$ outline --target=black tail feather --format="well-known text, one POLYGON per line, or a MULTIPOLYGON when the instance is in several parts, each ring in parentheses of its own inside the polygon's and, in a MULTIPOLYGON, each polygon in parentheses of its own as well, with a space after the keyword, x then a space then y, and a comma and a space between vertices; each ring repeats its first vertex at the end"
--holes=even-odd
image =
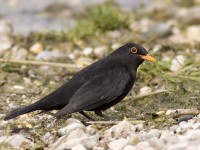
POLYGON ((27 106, 26 106, 22 108, 15 110, 5 117, 4 120, 7 120, 12 119, 16 117, 24 114, 27 113, 37 110, 39 110, 41 106, 42 103, 37 102, 31 105, 27 106))

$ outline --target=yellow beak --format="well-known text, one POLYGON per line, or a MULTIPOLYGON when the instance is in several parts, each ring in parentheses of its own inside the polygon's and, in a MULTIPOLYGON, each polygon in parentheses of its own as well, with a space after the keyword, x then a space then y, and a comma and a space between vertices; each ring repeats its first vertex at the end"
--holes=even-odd
POLYGON ((155 58, 147 54, 148 55, 140 55, 140 56, 142 59, 154 62, 157 60, 155 58))

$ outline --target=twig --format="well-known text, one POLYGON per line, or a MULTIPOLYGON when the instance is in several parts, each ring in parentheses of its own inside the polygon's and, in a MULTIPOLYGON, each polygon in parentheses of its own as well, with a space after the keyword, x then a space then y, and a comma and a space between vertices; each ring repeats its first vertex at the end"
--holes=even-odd
POLYGON ((158 94, 163 93, 169 92, 173 92, 173 90, 162 90, 154 92, 148 94, 140 95, 134 96, 136 97, 132 96, 128 96, 123 100, 127 100, 126 101, 132 98, 135 100, 136 100, 146 97, 158 94))
MULTIPOLYGON (((117 124, 121 121, 90 121, 86 123, 91 124, 96 124, 109 125, 117 124)), ((128 120, 130 123, 135 124, 140 124, 146 122, 142 120, 128 120)))
POLYGON ((199 110, 197 108, 193 108, 191 109, 180 109, 172 110, 168 112, 166 112, 166 115, 169 115, 173 117, 173 118, 177 118, 184 115, 198 115, 199 114, 199 110))
POLYGON ((51 62, 36 61, 24 60, 10 60, 0 59, 0 63, 9 63, 23 65, 30 65, 43 66, 58 67, 70 69, 76 70, 77 71, 81 69, 81 67, 76 66, 78 65, 72 64, 57 63, 51 62))

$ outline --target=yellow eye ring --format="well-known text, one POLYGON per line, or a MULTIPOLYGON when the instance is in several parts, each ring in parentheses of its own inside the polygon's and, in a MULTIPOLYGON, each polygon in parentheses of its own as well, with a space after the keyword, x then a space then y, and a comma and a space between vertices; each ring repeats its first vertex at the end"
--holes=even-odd
POLYGON ((137 48, 133 47, 131 49, 131 53, 137 53, 137 48))

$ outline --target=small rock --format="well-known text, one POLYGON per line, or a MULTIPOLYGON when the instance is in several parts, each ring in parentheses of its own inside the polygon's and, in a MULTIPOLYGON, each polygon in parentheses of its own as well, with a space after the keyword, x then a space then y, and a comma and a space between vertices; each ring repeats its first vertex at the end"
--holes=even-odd
POLYGON ((56 51, 50 51, 46 50, 41 52, 35 57, 35 60, 51 61, 57 61, 58 60, 67 58, 67 55, 63 53, 56 51))
POLYGON ((200 122, 198 122, 194 124, 192 126, 193 129, 200 129, 200 122))
POLYGON ((130 135, 128 139, 128 144, 133 145, 135 145, 141 141, 141 137, 137 134, 134 134, 134 133, 130 135))
POLYGON ((42 44, 40 43, 36 43, 30 47, 30 52, 35 53, 33 54, 38 54, 44 50, 42 49, 44 49, 42 44))
POLYGON ((119 49, 117 48, 121 47, 121 44, 117 43, 116 43, 112 45, 111 44, 111 49, 114 50, 119 49))
POLYGON ((79 128, 81 129, 85 129, 85 127, 79 120, 73 119, 68 119, 67 121, 68 125, 58 130, 58 135, 62 136, 63 135, 67 135, 72 131, 79 128))
POLYGON ((1 136, 0 139, 0 144, 2 143, 6 143, 10 144, 13 148, 22 149, 27 149, 33 146, 34 144, 34 143, 23 136, 24 135, 16 134, 18 135, 6 136, 1 136))
POLYGON ((106 150, 102 147, 98 147, 94 146, 92 150, 106 150))
POLYGON ((96 132, 95 126, 94 125, 90 125, 85 128, 85 132, 91 135, 94 135, 96 132))
POLYGON ((131 145, 127 145, 123 150, 136 150, 136 148, 135 147, 131 145))
POLYGON ((108 144, 108 147, 112 150, 121 150, 128 144, 128 140, 126 139, 119 139, 114 141, 113 141, 108 144))
POLYGON ((186 142, 177 142, 179 143, 175 143, 173 144, 167 145, 167 149, 170 150, 186 150, 187 146, 188 148, 188 143, 186 142))
POLYGON ((93 48, 89 47, 85 48, 84 47, 83 54, 86 56, 88 56, 92 54, 93 52, 93 48))
POLYGON ((97 47, 94 49, 94 53, 96 57, 101 58, 102 58, 108 54, 108 50, 107 46, 100 46, 98 47, 97 47))
POLYGON ((110 141, 112 141, 119 138, 127 138, 130 134, 135 132, 136 131, 136 127, 129 122, 125 120, 122 121, 118 123, 119 124, 113 126, 109 129, 104 132, 104 137, 105 137, 110 141))
POLYGON ((23 90, 25 88, 22 86, 18 85, 14 85, 13 87, 14 89, 23 90))
POLYGON ((50 139, 51 135, 50 131, 49 133, 48 131, 43 137, 44 142, 45 141, 48 141, 50 139))
POLYGON ((157 150, 157 149, 160 150, 164 148, 165 144, 163 141, 155 137, 151 138, 148 140, 148 141, 150 145, 151 146, 157 150))
POLYGON ((138 143, 135 147, 136 150, 155 150, 155 149, 151 147, 147 141, 143 141, 143 142, 138 143))
POLYGON ((147 37, 152 38, 150 37, 157 38, 163 38, 167 37, 172 34, 172 25, 170 23, 166 23, 166 22, 164 23, 158 23, 156 24, 151 28, 145 32, 144 31, 144 36, 147 37))
POLYGON ((200 26, 189 26, 188 28, 187 26, 186 33, 188 39, 196 42, 200 42, 200 26))
POLYGON ((78 144, 74 146, 73 146, 71 150, 87 150, 82 144, 78 144))
POLYGON ((78 144, 80 144, 83 139, 88 137, 82 129, 76 128, 78 129, 76 129, 69 133, 69 135, 65 135, 61 137, 52 145, 51 150, 69 149, 70 149, 74 146, 78 144))
POLYGON ((186 134, 186 139, 190 141, 197 140, 195 139, 200 139, 200 129, 195 129, 197 130, 189 130, 186 134))
POLYGON ((136 129, 137 133, 138 132, 144 129, 144 127, 143 123, 140 123, 135 125, 136 129))
POLYGON ((179 142, 179 140, 177 136, 178 135, 172 135, 170 136, 161 136, 161 139, 166 143, 170 145, 171 144, 173 144, 179 142))
POLYGON ((98 145, 99 140, 99 136, 97 134, 92 136, 91 136, 82 140, 81 143, 88 149, 92 149, 93 147, 98 145))
POLYGON ((75 64, 76 63, 78 67, 84 67, 89 65, 93 63, 93 60, 91 58, 87 57, 79 57, 79 58, 75 60, 75 64))
POLYGON ((26 60, 28 54, 27 50, 23 48, 18 46, 14 46, 11 51, 11 59, 18 60, 26 60))
POLYGON ((116 38, 114 39, 120 38, 122 34, 121 33, 120 31, 116 30, 114 31, 109 31, 108 34, 111 38, 116 38))
POLYGON ((151 129, 147 134, 146 136, 148 140, 149 139, 153 137, 159 138, 161 134, 161 132, 157 129, 151 129))
POLYGON ((174 132, 180 127, 178 125, 174 125, 170 127, 170 130, 174 132))
POLYGON ((181 9, 181 11, 178 11, 177 16, 178 19, 185 24, 189 24, 192 25, 196 24, 200 24, 200 15, 199 17, 200 11, 200 6, 195 6, 197 7, 192 7, 188 9, 181 9))
POLYGON ((148 94, 152 92, 152 89, 150 87, 146 86, 145 86, 141 88, 139 92, 140 95, 143 95, 148 94))
POLYGON ((175 57, 172 61, 172 63, 170 67, 170 70, 174 72, 178 71, 184 64, 186 60, 185 56, 181 55, 179 55, 175 57))

